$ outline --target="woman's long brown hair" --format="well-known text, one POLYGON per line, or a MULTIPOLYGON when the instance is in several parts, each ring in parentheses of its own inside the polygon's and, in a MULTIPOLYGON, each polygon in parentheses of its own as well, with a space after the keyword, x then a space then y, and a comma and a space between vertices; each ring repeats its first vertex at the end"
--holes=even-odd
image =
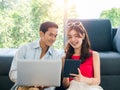
MULTIPOLYGON (((82 34, 82 36, 84 32, 85 36, 81 46, 81 52, 80 50, 81 54, 81 58, 80 58, 83 63, 87 58, 91 56, 90 49, 90 43, 87 32, 82 23, 81 22, 78 22, 74 23, 69 23, 67 28, 67 32, 71 31, 69 30, 74 30, 78 33, 82 34)), ((71 59, 71 57, 74 53, 74 49, 68 42, 65 49, 66 55, 65 59, 71 59)))

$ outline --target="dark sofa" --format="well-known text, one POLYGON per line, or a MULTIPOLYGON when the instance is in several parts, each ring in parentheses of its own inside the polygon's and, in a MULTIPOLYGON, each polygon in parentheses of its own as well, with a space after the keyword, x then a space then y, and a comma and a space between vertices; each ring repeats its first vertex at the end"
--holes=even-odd
POLYGON ((8 76, 9 72, 12 60, 15 53, 17 49, 2 48, 1 48, 0 49, 0 90, 11 90, 9 89, 13 86, 13 82, 10 81, 9 76, 9 74, 8 76))
MULTIPOLYGON (((111 24, 109 20, 105 19, 88 19, 84 20, 74 19, 69 19, 68 22, 71 22, 82 21, 88 33, 90 40, 91 44, 91 48, 94 50, 98 51, 100 55, 101 65, 101 85, 104 89, 105 90, 120 90, 120 68, 119 70, 120 64, 120 52, 118 52, 116 47, 113 47, 115 43, 113 43, 113 38, 115 37, 117 29, 111 29, 111 24)), ((17 49, 0 49, 0 90, 10 90, 13 84, 10 80, 8 75, 11 63, 14 55, 17 49)), ((63 90, 62 88, 58 88, 55 90, 63 90)), ((66 38, 65 39, 66 41, 66 38)))

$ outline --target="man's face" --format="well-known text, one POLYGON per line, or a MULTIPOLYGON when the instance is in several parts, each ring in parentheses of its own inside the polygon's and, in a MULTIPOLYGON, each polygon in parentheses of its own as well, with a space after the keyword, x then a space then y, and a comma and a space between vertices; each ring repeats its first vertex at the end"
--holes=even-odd
POLYGON ((43 43, 47 46, 50 46, 55 42, 58 32, 57 28, 53 27, 49 28, 48 27, 48 31, 44 33, 42 32, 40 32, 40 34, 42 42, 43 43))

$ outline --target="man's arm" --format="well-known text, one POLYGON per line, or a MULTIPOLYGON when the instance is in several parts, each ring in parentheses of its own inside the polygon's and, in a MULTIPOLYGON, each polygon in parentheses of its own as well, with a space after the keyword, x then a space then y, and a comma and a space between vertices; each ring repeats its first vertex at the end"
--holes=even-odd
POLYGON ((17 61, 20 59, 24 59, 25 58, 26 46, 22 46, 24 47, 19 48, 15 55, 13 59, 9 73, 9 78, 10 76, 11 81, 16 82, 17 78, 17 61))

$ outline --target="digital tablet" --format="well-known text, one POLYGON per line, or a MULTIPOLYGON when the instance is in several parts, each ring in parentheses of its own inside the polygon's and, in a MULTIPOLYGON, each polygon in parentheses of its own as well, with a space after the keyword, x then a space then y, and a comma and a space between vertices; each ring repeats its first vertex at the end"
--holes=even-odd
POLYGON ((71 74, 70 73, 78 74, 78 68, 80 67, 81 61, 82 60, 78 60, 66 59, 64 65, 63 73, 63 77, 73 77, 69 75, 71 74))

